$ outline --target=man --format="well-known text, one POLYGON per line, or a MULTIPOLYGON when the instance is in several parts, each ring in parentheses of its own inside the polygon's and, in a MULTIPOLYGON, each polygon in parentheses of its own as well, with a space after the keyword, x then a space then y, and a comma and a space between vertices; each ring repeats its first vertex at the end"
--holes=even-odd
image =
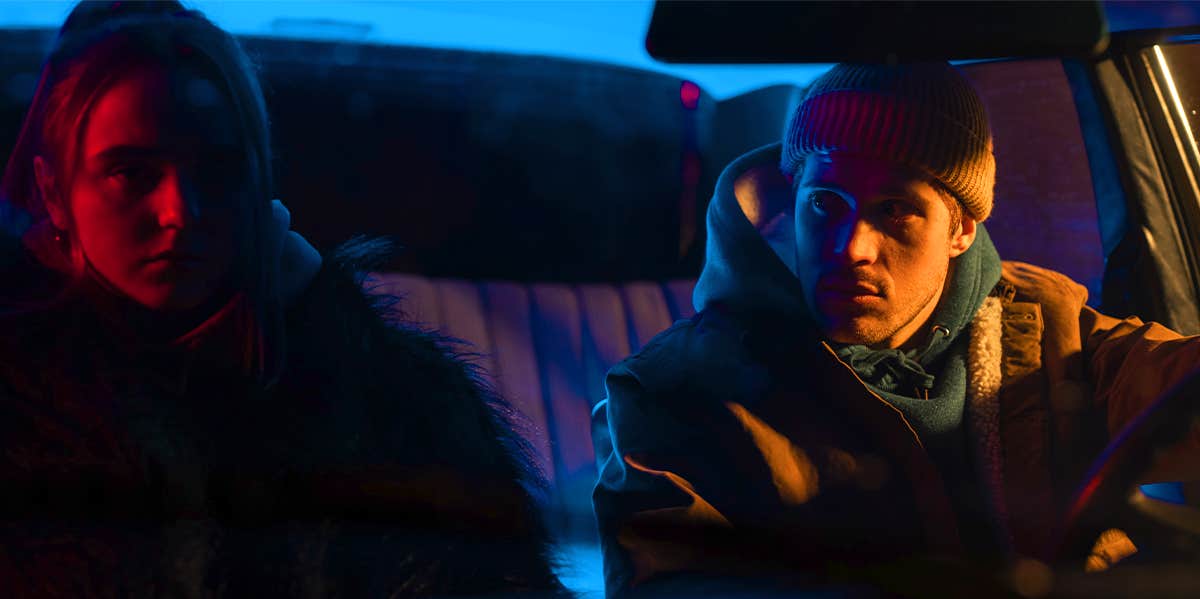
MULTIPOLYGON (((601 471, 594 495, 610 595, 706 580, 755 579, 787 583, 837 580, 913 553, 964 557, 996 564, 1020 555, 1046 559, 1072 489, 1105 440, 1167 388, 1200 364, 1200 338, 1183 338, 1159 325, 1106 317, 1086 306, 1086 290, 1065 276, 1026 264, 1001 262, 982 224, 991 212, 995 168, 990 131, 981 101, 961 74, 945 63, 891 66, 838 65, 815 82, 791 119, 782 142, 746 154, 724 170, 709 209, 707 261, 693 297, 699 314, 672 327, 608 373, 608 397, 594 412, 593 434, 601 471)), ((1163 466, 1197 463, 1193 444, 1178 459, 1163 466)), ((1178 472, 1158 471, 1158 480, 1177 480, 1178 472)))

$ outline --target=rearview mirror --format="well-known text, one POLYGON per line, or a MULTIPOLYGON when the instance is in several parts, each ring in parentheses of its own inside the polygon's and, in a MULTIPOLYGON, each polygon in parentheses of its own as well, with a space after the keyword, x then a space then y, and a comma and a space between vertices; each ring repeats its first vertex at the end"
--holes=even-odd
POLYGON ((840 1, 789 2, 657 1, 645 43, 652 58, 675 63, 761 63, 906 62, 928 60, 962 60, 1049 56, 1095 56, 1107 48, 1108 31, 1101 5, 1097 0, 1061 2, 1006 1, 998 2, 840 1))

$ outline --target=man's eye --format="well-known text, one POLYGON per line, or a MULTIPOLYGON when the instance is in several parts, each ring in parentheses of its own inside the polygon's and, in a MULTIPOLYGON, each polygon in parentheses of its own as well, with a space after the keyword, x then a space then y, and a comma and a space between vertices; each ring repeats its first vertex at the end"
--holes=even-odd
POLYGON ((881 206, 882 211, 887 217, 895 219, 903 219, 913 215, 918 214, 916 210, 910 203, 900 200, 889 200, 884 202, 881 206))
POLYGON ((836 208, 836 202, 839 198, 830 198, 831 192, 818 190, 810 192, 808 196, 809 203, 815 212, 822 215, 827 214, 832 210, 836 208))

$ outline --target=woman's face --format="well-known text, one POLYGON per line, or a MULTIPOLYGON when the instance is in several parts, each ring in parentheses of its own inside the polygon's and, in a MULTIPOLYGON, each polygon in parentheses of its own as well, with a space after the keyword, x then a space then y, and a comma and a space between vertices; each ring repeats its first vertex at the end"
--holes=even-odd
POLYGON ((217 85, 187 69, 171 72, 163 68, 146 67, 131 71, 102 93, 87 115, 76 170, 66 200, 74 225, 76 240, 93 269, 121 293, 150 309, 174 311, 193 309, 227 288, 234 256, 234 230, 239 208, 248 202, 248 177, 233 105, 217 85))

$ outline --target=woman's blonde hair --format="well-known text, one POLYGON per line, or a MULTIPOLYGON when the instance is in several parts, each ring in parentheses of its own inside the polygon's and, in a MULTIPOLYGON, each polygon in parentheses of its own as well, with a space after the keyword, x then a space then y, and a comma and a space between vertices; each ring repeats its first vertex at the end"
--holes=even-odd
POLYGON ((34 166, 35 157, 41 157, 54 173, 50 183, 62 198, 69 195, 88 113, 99 97, 134 67, 153 66, 170 70, 187 67, 212 80, 231 101, 240 130, 249 193, 235 232, 238 263, 233 274, 239 296, 249 303, 254 317, 245 334, 241 350, 248 369, 269 386, 281 370, 283 329, 277 270, 263 251, 270 236, 273 169, 268 116, 256 69, 237 41, 197 11, 185 9, 179 2, 125 2, 80 2, 67 18, 43 67, 37 87, 0 184, 0 199, 25 214, 27 225, 20 238, 40 263, 68 275, 59 297, 68 296, 90 272, 85 255, 75 242, 74 225, 69 213, 66 230, 58 230, 50 218, 34 166))

